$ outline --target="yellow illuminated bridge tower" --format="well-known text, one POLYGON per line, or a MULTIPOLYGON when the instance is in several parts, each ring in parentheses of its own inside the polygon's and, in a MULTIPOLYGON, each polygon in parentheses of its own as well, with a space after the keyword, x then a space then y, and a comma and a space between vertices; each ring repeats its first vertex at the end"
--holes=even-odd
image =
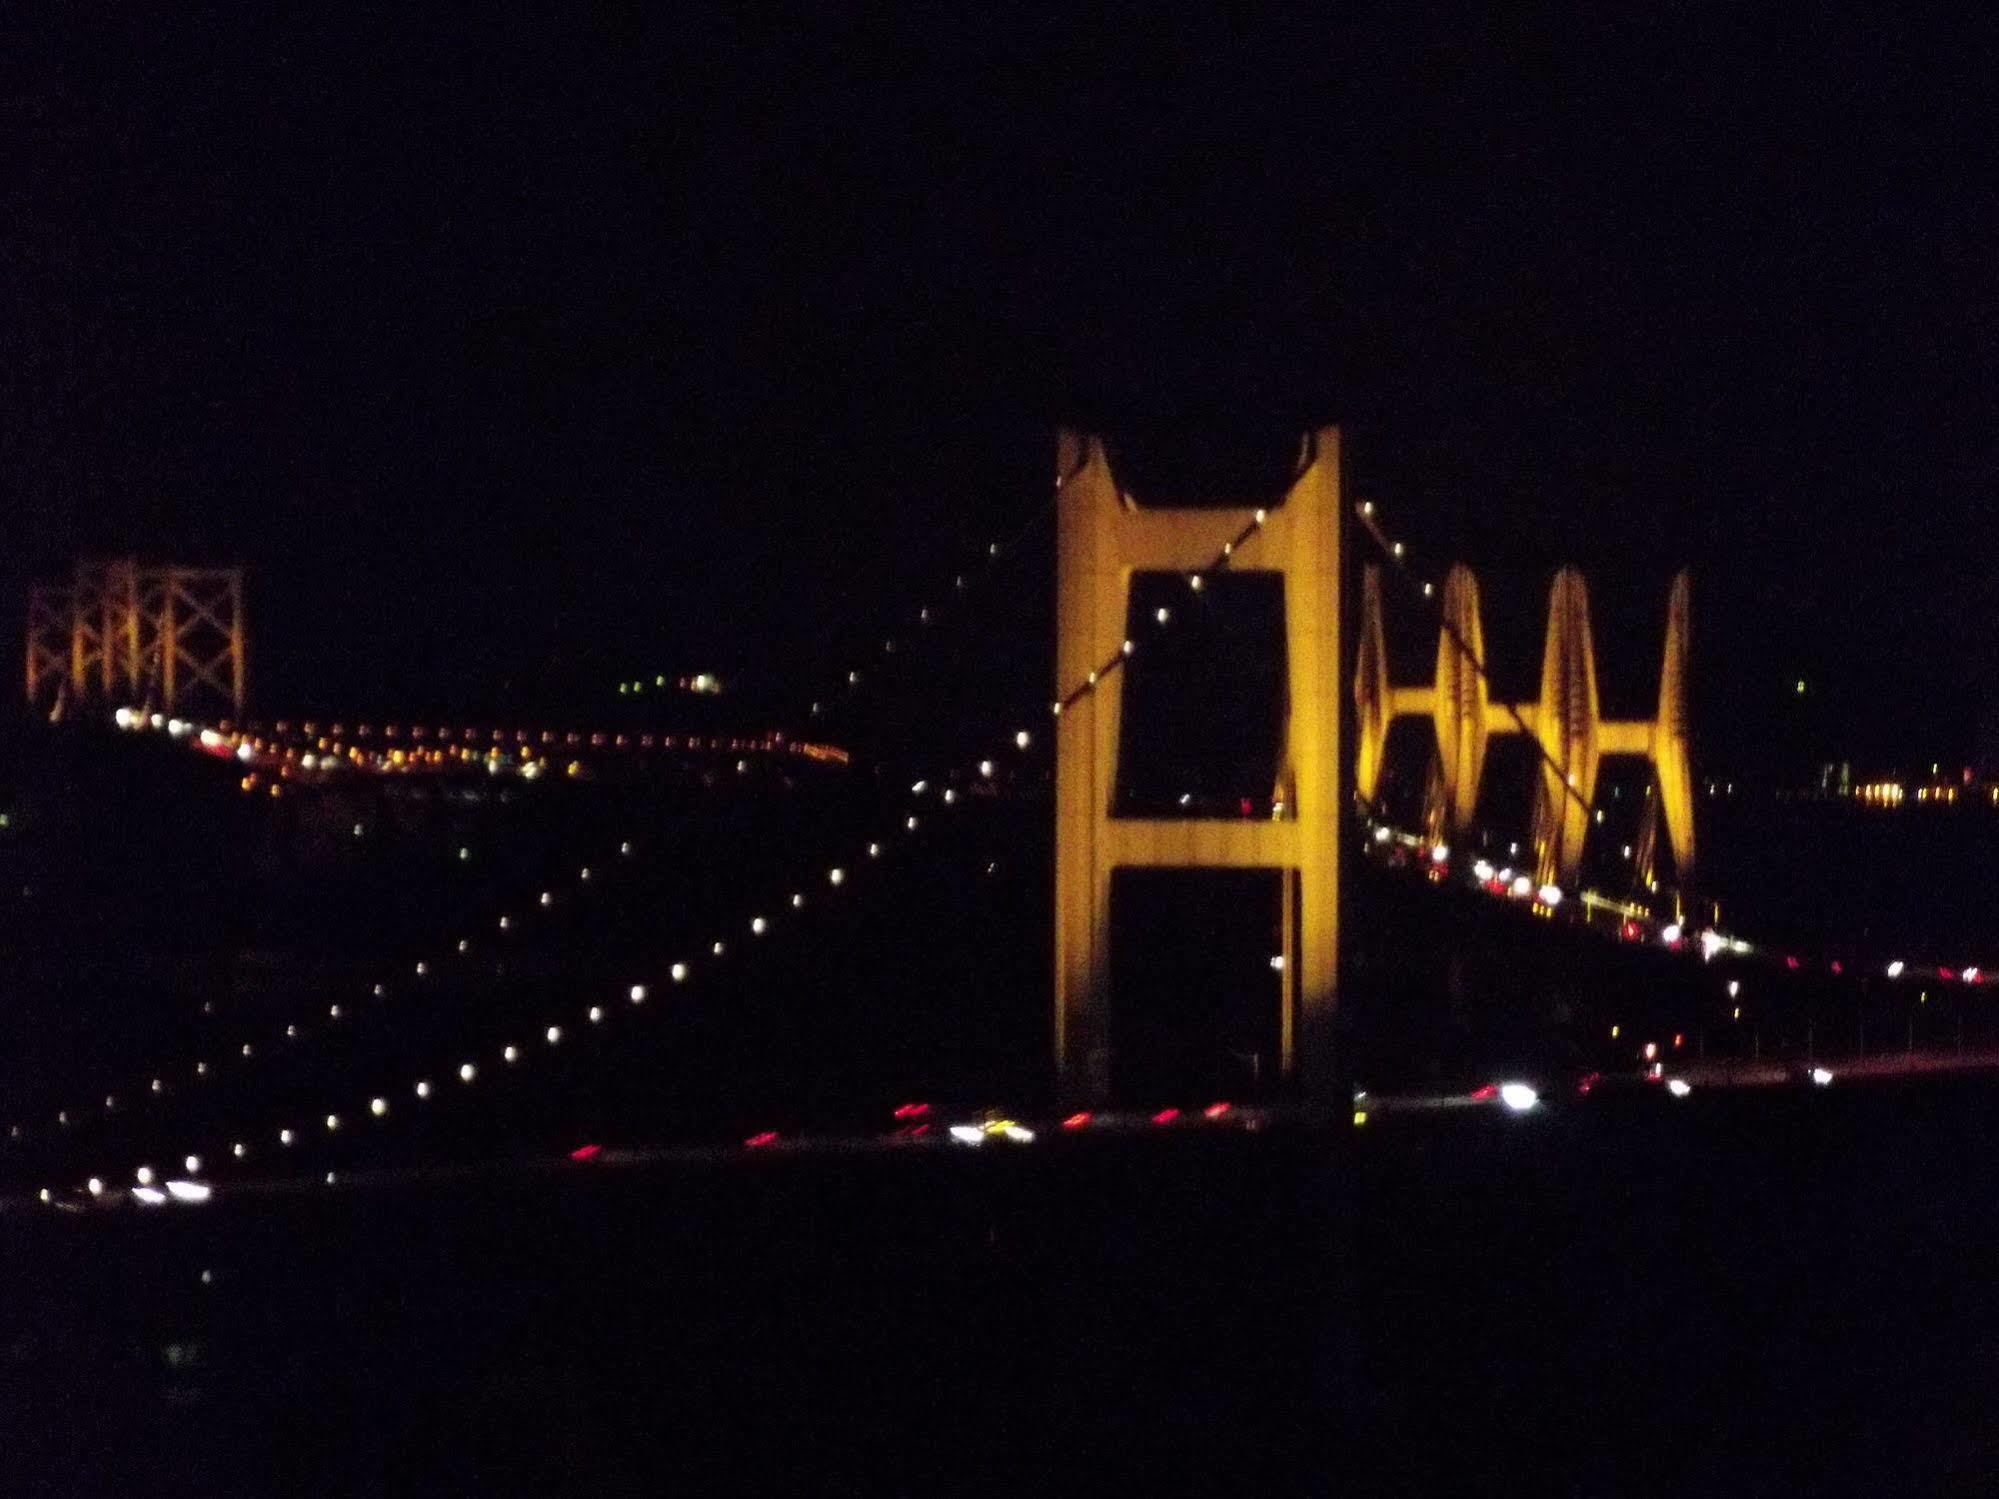
MULTIPOLYGON (((1340 901, 1339 839, 1351 796, 1342 776, 1341 570, 1343 525, 1339 431, 1328 426, 1311 435, 1305 468, 1230 559, 1230 570, 1282 575, 1288 710, 1270 819, 1128 818, 1115 815, 1124 673, 1112 672, 1056 719, 1055 1054, 1060 1090, 1071 1105, 1101 1102, 1110 1090, 1111 877, 1119 868, 1267 868, 1282 875, 1280 1069, 1285 1081, 1321 1098, 1332 1093, 1331 1022, 1336 998, 1340 901)), ((1066 430, 1058 436, 1058 693, 1088 679, 1127 639, 1132 581, 1139 572, 1194 572, 1211 564, 1221 543, 1252 523, 1251 510, 1138 507, 1119 489, 1100 438, 1066 430)))

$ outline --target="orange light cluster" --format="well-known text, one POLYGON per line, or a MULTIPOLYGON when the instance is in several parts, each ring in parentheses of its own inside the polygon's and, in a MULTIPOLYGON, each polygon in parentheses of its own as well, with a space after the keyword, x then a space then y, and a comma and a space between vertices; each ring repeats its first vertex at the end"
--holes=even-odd
MULTIPOLYGON (((531 744, 572 746, 597 750, 651 750, 744 755, 789 754, 827 764, 850 765, 850 752, 834 745, 792 741, 776 730, 757 735, 695 735, 413 726, 406 731, 410 744, 375 750, 343 742, 347 727, 337 722, 324 734, 316 721, 275 720, 267 734, 262 723, 239 728, 226 720, 211 728, 174 719, 170 731, 208 754, 236 757, 254 769, 241 788, 247 792, 256 788, 258 769, 284 778, 351 768, 383 775, 483 765, 490 774, 510 773, 533 780, 548 768, 531 744), (510 745, 512 758, 503 755, 500 745, 510 745)), ((587 775, 590 767, 580 759, 568 759, 563 769, 570 778, 587 775)), ((123 727, 145 727, 145 717, 125 708, 119 721, 123 727)), ((396 740, 406 736, 402 725, 386 724, 378 729, 383 739, 396 740)), ((354 738, 373 738, 378 726, 360 723, 354 729, 354 738)))

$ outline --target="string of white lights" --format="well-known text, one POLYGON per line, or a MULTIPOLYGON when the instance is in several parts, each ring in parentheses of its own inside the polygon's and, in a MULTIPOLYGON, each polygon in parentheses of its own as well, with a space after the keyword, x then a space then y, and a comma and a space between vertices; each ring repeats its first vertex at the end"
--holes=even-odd
MULTIPOLYGON (((1008 539, 988 541, 971 564, 952 574, 949 590, 941 595, 943 602, 929 601, 919 604, 908 618, 909 629, 921 636, 947 621, 955 610, 962 608, 979 586, 996 575, 1019 554, 1026 540, 1054 513, 1063 485, 1073 474, 1056 475, 1050 496, 1008 539)), ((880 647, 867 659, 852 663, 840 673, 832 691, 810 700, 806 716, 815 720, 826 718, 851 703, 872 684, 877 666, 900 654, 902 638, 893 633, 883 635, 880 647)))
MULTIPOLYGON (((519 1040, 500 1043, 489 1039, 483 1048, 469 1047, 454 1071, 461 1086, 475 1085, 482 1066, 518 1067, 530 1054, 519 1040)), ((1207 576, 1228 569, 1239 549, 1256 535, 1269 516, 1261 507, 1235 535, 1223 542, 1206 566, 1181 573, 1191 596, 1201 594, 1207 576)), ((1092 693, 1135 654, 1138 642, 1127 638, 1114 655, 1050 701, 1051 716, 1058 716, 1092 693)), ((334 1106, 319 1116, 322 1134, 331 1136, 356 1119, 384 1120, 396 1113, 396 1100, 386 1092, 345 1107, 334 1106)), ((200 1167, 224 1160, 242 1164, 263 1153, 268 1141, 254 1145, 248 1134, 228 1141, 226 1158, 200 1146, 180 1154, 190 1177, 200 1176, 200 1167)), ((886 843, 879 836, 863 845, 858 858, 825 866, 827 888, 837 891, 849 883, 850 872, 882 857, 886 843)), ((432 1068, 405 1083, 405 1095, 421 1105, 438 1096, 437 1075, 451 1076, 449 1069, 432 1068)), ((312 1136, 302 1122, 277 1125, 274 1138, 279 1151, 290 1151, 312 1136)), ((1004 749, 982 756, 959 775, 991 782, 997 774, 1004 749)), ((683 957, 665 970, 668 983, 677 988, 697 979, 696 959, 683 957)), ((644 1007, 659 980, 630 982, 622 991, 627 1007, 644 1007)), ((604 1025, 616 1011, 614 1006, 599 1001, 582 1010, 584 1025, 604 1025)), ((744 923, 752 941, 774 931, 774 917, 759 912, 744 923)), ((1011 735, 1011 751, 1017 756, 1028 754, 1036 742, 1032 731, 1021 727, 1011 735)), ((559 1046, 567 1033, 558 1018, 543 1028, 542 1045, 559 1046)), ((1170 628, 1175 616, 1170 606, 1161 606, 1150 618, 1149 627, 1156 632, 1170 628)), ((948 808, 962 800, 950 776, 937 788, 939 801, 948 808)), ((923 828, 922 814, 913 810, 901 818, 900 834, 913 837, 923 828)), ((731 938, 724 934, 709 944, 709 959, 718 965, 729 953, 731 938)), ((933 789, 929 778, 919 778, 908 787, 912 801, 921 801, 933 789)), ((797 910, 808 901, 804 890, 792 890, 780 906, 797 910)), ((155 1168, 143 1164, 134 1170, 133 1181, 149 1188, 155 1168)), ((90 1175, 85 1186, 96 1184, 92 1197, 105 1190, 106 1174, 90 1175)))
MULTIPOLYGON (((364 999, 352 1002, 331 1001, 320 1019, 297 1018, 213 1042, 199 1059, 145 1068, 145 1080, 90 1091, 89 1097, 101 1103, 79 1103, 58 1109, 39 1127, 19 1119, 8 1125, 8 1143, 32 1142, 48 1131, 76 1138, 87 1124, 129 1108, 131 1100, 145 1100, 213 1084, 277 1058, 294 1059, 313 1041, 337 1032, 360 1015, 363 1004, 388 1002, 408 991, 399 988, 401 980, 386 975, 371 982, 364 999)), ((446 956, 416 958, 401 972, 419 987, 442 975, 442 965, 457 960, 478 960, 489 956, 483 942, 467 933, 448 940, 446 956)), ((613 855, 577 867, 570 881, 580 889, 602 881, 602 871, 639 858, 641 844, 621 838, 613 855)), ((559 905, 556 886, 544 880, 533 895, 515 903, 531 916, 546 914, 559 905)), ((524 918, 511 912, 498 915, 491 925, 501 937, 518 929, 524 918)), ((458 849, 460 860, 469 859, 470 845, 458 849)))
MULTIPOLYGON (((1197 596, 1203 591, 1207 575, 1228 570, 1236 552, 1259 532, 1268 519, 1268 509, 1260 507, 1233 537, 1225 541, 1207 564, 1181 573, 1191 595, 1197 596)), ((1057 717, 1096 690, 1099 684, 1121 668, 1136 652, 1138 642, 1128 637, 1101 665, 1087 673, 1083 679, 1055 698, 1050 705, 1052 716, 1057 717)), ((1157 607, 1151 617, 1153 629, 1165 629, 1175 617, 1170 604, 1157 607)))
MULTIPOLYGON (((396 1092, 377 1092, 316 1114, 317 1128, 299 1119, 262 1131, 240 1131, 230 1141, 156 1153, 162 1159, 180 1158, 190 1179, 248 1165, 276 1151, 287 1154, 318 1134, 331 1137, 353 1123, 386 1121, 404 1108, 419 1107, 446 1096, 451 1077, 463 1088, 475 1085, 484 1068, 516 1068, 529 1064, 536 1050, 560 1047, 574 1028, 611 1025, 620 1014, 643 1013, 660 979, 629 981, 618 993, 622 1006, 609 997, 583 1007, 574 1016, 552 1015, 536 1037, 518 1023, 511 1028, 514 1039, 461 1049, 458 1061, 418 1071, 396 1092)), ((705 956, 691 952, 664 968, 663 981, 676 989, 699 982, 703 974, 718 972, 742 936, 727 932, 705 945, 705 956)), ((859 846, 852 863, 836 863, 824 869, 825 895, 851 890, 861 872, 885 857, 886 845, 879 838, 859 846)), ((779 918, 759 912, 742 924, 750 942, 775 932, 779 918)), ((767 909, 798 911, 817 897, 798 887, 767 909)), ((87 1177, 81 1190, 95 1198, 119 1173, 100 1171, 87 1177)), ((149 1162, 132 1170, 133 1190, 152 1186, 157 1171, 149 1162)), ((903 833, 913 836, 922 828, 921 818, 912 814, 903 821, 903 833)), ((204 1193, 208 1183, 194 1182, 204 1193)))

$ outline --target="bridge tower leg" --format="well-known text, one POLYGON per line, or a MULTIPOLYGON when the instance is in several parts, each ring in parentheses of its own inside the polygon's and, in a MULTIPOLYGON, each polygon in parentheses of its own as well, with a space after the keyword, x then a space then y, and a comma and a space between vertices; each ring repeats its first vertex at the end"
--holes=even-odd
MULTIPOLYGON (((1286 879, 1278 1069, 1286 1082, 1318 1097, 1333 1090, 1331 1021, 1336 1000, 1340 894, 1340 832, 1347 810, 1341 767, 1341 571, 1343 523, 1338 430, 1316 432, 1310 462, 1257 532, 1238 549, 1232 570, 1282 573, 1289 706, 1276 795, 1285 812, 1277 819, 1151 819, 1114 817, 1124 673, 1112 672, 1056 721, 1055 1058, 1059 1089, 1070 1105, 1099 1103, 1111 1092, 1110 939, 1112 873, 1120 867, 1271 868, 1286 879)), ((1100 439, 1066 430, 1058 437, 1058 692, 1066 691, 1117 654, 1127 635, 1132 576, 1139 571, 1196 571, 1252 518, 1249 510, 1140 508, 1119 492, 1100 439)))
POLYGON ((140 569, 135 559, 123 558, 104 564, 101 575, 100 636, 102 642, 104 687, 106 699, 115 701, 121 694, 129 701, 140 683, 140 569))
POLYGON ((1696 855, 1688 705, 1686 700, 1690 618, 1690 575, 1684 570, 1676 575, 1669 593, 1658 707, 1650 748, 1658 782, 1662 814, 1675 862, 1675 887, 1684 894, 1695 887, 1696 855))
POLYGON ((84 701, 98 696, 101 688, 106 696, 110 687, 110 660, 104 614, 106 564, 92 559, 77 562, 70 596, 70 690, 74 701, 84 701))
POLYGON ((1601 756, 1599 699, 1586 584, 1579 570, 1566 566, 1557 572, 1551 590, 1541 680, 1541 697, 1533 722, 1545 757, 1541 767, 1534 830, 1538 882, 1573 887, 1579 874, 1601 756))
POLYGON ((1444 791, 1448 801, 1448 828, 1453 837, 1462 836, 1473 824, 1487 750, 1490 688, 1484 671, 1485 651, 1478 585, 1474 574, 1464 564, 1453 564, 1446 577, 1442 605, 1444 626, 1439 635, 1432 711, 1444 791))
POLYGON ((1355 733, 1355 790, 1361 802, 1372 805, 1376 797, 1385 758, 1386 742, 1395 709, 1387 657, 1379 565, 1370 563, 1361 570, 1360 636, 1357 643, 1354 691, 1356 710, 1355 733))
POLYGON ((30 590, 25 648, 25 690, 28 703, 35 709, 47 709, 51 683, 59 688, 71 678, 71 599, 67 590, 37 583, 30 590))

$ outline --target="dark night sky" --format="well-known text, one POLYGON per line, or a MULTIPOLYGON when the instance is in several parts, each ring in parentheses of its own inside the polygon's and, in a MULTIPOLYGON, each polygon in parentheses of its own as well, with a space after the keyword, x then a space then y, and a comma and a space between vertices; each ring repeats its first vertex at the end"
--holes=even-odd
MULTIPOLYGON (((1277 28, 1171 23, 1136 5, 1078 24, 873 22, 657 8, 646 17, 331 6, 317 19, 169 6, 67 15, 0 47, 0 456, 6 596, 88 547, 250 563, 258 693, 268 707, 534 702, 560 684, 711 662, 785 680, 1045 496, 1053 420, 1339 420, 1351 429, 1361 474, 1419 551, 1480 563, 1490 610, 1535 648, 1547 570, 1570 558, 1592 570, 1603 634, 1652 632, 1672 567, 1696 567, 1703 742, 1721 760, 1837 742, 1861 754, 1962 757, 1981 709, 1999 705, 1999 563, 1987 524, 1999 459, 1999 314, 1988 37, 1812 8, 1781 22, 1732 6, 1607 7, 1466 27, 1409 5, 1277 28)), ((1024 671, 1042 672, 1049 624, 1039 603, 1014 611, 1024 671)))

